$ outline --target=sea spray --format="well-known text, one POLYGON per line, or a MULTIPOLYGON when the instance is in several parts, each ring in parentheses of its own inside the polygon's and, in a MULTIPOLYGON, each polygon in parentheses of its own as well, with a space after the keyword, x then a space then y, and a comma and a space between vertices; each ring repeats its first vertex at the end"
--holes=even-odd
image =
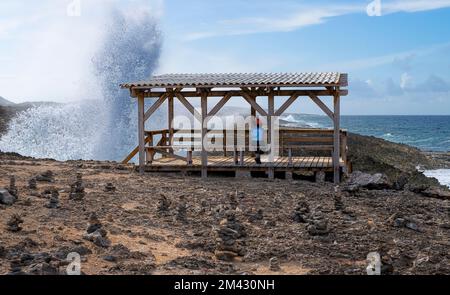
MULTIPOLYGON (((122 158, 137 145, 137 118, 136 101, 129 98, 129 93, 118 86, 122 83, 150 78, 155 69, 160 55, 161 45, 161 38, 156 23, 145 10, 135 14, 131 17, 127 17, 119 11, 112 11, 112 21, 108 26, 108 32, 101 48, 93 60, 94 69, 103 94, 107 114, 106 127, 101 130, 100 142, 94 151, 96 159, 112 159, 117 160, 122 158)), ((159 113, 152 117, 153 127, 159 127, 163 119, 159 113)))
MULTIPOLYGON (((150 78, 155 69, 160 55, 161 45, 161 36, 156 23, 149 12, 142 10, 128 15, 121 11, 113 10, 106 25, 107 30, 97 53, 92 59, 93 70, 97 79, 94 84, 101 89, 102 96, 96 101, 83 101, 84 97, 80 97, 80 102, 58 105, 45 105, 29 109, 21 113, 10 122, 8 133, 0 139, 0 151, 17 152, 23 155, 39 158, 51 158, 59 160, 82 159, 111 160, 121 160, 137 143, 137 119, 136 102, 129 97, 128 91, 119 88, 120 83, 150 78)), ((157 129, 164 119, 158 112, 152 119, 152 127, 157 129)))
POLYGON ((39 158, 49 158, 61 160, 78 159, 94 159, 93 145, 98 142, 98 130, 104 127, 105 115, 102 111, 102 101, 85 101, 83 102, 66 104, 62 105, 44 105, 32 108, 26 111, 19 113, 10 123, 8 133, 1 138, 0 143, 0 150, 7 151, 16 152, 23 155, 39 158))

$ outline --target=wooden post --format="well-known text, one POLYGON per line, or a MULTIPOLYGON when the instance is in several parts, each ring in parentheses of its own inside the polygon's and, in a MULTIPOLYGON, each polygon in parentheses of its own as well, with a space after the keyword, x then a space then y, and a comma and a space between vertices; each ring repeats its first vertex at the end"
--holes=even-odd
POLYGON ((207 178, 207 171, 208 159, 207 152, 205 146, 205 141, 204 143, 207 133, 207 131, 206 120, 208 112, 207 105, 207 93, 202 91, 201 96, 201 115, 202 133, 202 137, 201 141, 202 145, 202 150, 201 154, 202 166, 201 174, 202 178, 207 178))
POLYGON ((270 145, 269 166, 268 175, 269 179, 274 179, 274 173, 273 160, 274 162, 273 156, 274 148, 274 144, 272 141, 272 134, 273 130, 272 125, 274 113, 275 112, 274 107, 274 93, 272 88, 268 96, 268 117, 267 121, 268 125, 268 142, 270 145))
POLYGON ((144 117, 145 99, 143 94, 138 94, 138 128, 139 150, 139 170, 140 174, 144 174, 145 158, 145 126, 144 117))
POLYGON ((170 94, 168 98, 168 120, 169 138, 169 145, 172 146, 173 144, 174 131, 173 128, 174 110, 174 95, 172 94, 170 94))
POLYGON ((334 97, 334 134, 333 157, 333 161, 334 183, 339 185, 340 181, 340 126, 340 101, 339 88, 337 88, 334 97))

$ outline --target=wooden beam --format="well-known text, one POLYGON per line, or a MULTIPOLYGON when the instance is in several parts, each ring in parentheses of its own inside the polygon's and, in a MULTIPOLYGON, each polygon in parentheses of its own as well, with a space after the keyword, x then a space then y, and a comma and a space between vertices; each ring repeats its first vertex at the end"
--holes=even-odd
POLYGON ((276 111, 275 114, 277 116, 281 116, 292 104, 299 96, 298 94, 294 94, 276 111))
POLYGON ((144 106, 145 100, 144 96, 140 95, 138 98, 138 128, 139 150, 139 170, 140 174, 144 174, 145 156, 145 135, 144 133, 145 129, 144 110, 144 106))
POLYGON ((227 93, 213 108, 209 113, 208 116, 211 117, 216 115, 220 110, 229 100, 232 96, 232 94, 231 93, 227 93))
POLYGON ((326 106, 318 96, 312 93, 308 96, 316 103, 316 105, 320 107, 324 113, 328 115, 331 119, 332 120, 334 121, 334 115, 332 111, 326 106))
POLYGON ((241 92, 242 96, 255 110, 263 116, 268 116, 268 114, 256 101, 251 95, 246 92, 241 92))
POLYGON ((167 152, 165 148, 163 147, 150 147, 147 149, 151 150, 155 150, 154 151, 163 155, 169 158, 173 158, 184 161, 187 161, 187 158, 185 157, 180 156, 175 154, 171 152, 167 152))
POLYGON ((191 114, 193 114, 196 119, 200 122, 202 122, 202 117, 200 113, 196 110, 195 109, 190 102, 186 99, 184 95, 179 92, 175 92, 176 97, 177 97, 182 104, 186 107, 191 114))
POLYGON ((338 93, 336 93, 334 97, 334 134, 333 161, 333 165, 334 183, 339 185, 340 181, 340 127, 340 97, 338 93))
POLYGON ((144 116, 144 122, 148 120, 151 115, 163 104, 168 96, 168 94, 167 93, 163 93, 159 98, 147 111, 144 116))
MULTIPOLYGON (((313 89, 309 90, 303 89, 299 89, 287 90, 283 90, 275 91, 275 96, 291 96, 297 94, 300 96, 309 96, 311 93, 317 96, 333 96, 335 92, 325 89, 313 89)), ((212 90, 208 93, 208 97, 223 97, 229 93, 233 96, 242 96, 243 90, 212 90)), ((253 90, 249 90, 246 92, 253 97, 262 96, 266 96, 267 92, 262 89, 257 89, 253 90)), ((177 91, 185 97, 199 97, 199 94, 195 91, 177 91)), ((146 97, 159 97, 167 92, 163 92, 159 91, 157 92, 148 92, 142 93, 146 97)), ((348 90, 339 90, 340 96, 344 96, 348 95, 348 90)))
MULTIPOLYGON (((139 146, 137 146, 122 162, 122 164, 128 164, 131 160, 139 151, 139 146)), ((145 144, 149 143, 152 139, 152 136, 147 136, 145 139, 145 144)))
POLYGON ((207 151, 205 147, 205 141, 207 134, 206 118, 208 113, 207 97, 207 93, 203 92, 201 95, 201 109, 202 115, 201 113, 202 133, 202 138, 201 165, 202 163, 201 176, 203 178, 207 178, 207 170, 208 160, 207 151))

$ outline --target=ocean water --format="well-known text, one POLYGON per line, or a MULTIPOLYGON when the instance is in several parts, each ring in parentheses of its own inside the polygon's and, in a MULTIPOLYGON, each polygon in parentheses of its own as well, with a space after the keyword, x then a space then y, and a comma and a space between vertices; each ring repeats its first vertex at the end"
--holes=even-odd
MULTIPOLYGON (((450 116, 341 116, 341 126, 351 132, 366 135, 373 136, 398 143, 402 143, 413 146, 425 151, 450 151, 450 116)), ((314 115, 290 114, 281 118, 289 122, 293 126, 306 126, 324 128, 332 128, 332 121, 327 116, 314 115)))
MULTIPOLYGON (((373 136, 397 143, 401 143, 416 147, 424 151, 450 151, 450 116, 341 116, 341 127, 358 134, 373 136)), ((327 116, 296 114, 289 114, 281 118, 291 126, 322 128, 332 128, 332 122, 327 116)), ((437 178, 441 184, 446 185, 450 187, 450 169, 440 169, 436 170, 424 171, 424 175, 437 178)))

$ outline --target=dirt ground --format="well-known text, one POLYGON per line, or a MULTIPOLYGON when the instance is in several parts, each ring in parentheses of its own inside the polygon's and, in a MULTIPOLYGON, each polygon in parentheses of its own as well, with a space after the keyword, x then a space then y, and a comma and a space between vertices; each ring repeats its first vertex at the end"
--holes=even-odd
POLYGON ((430 198, 407 191, 383 190, 364 190, 354 193, 334 192, 334 185, 295 180, 242 179, 215 177, 203 180, 197 176, 183 176, 179 174, 147 174, 141 177, 131 167, 110 163, 78 161, 64 163, 47 160, 25 160, 12 158, 0 160, 0 188, 9 186, 10 176, 15 175, 19 198, 12 206, 0 205, 0 274, 17 273, 64 273, 67 264, 66 259, 68 252, 78 252, 82 255, 81 271, 86 274, 337 274, 366 274, 367 254, 375 251, 381 254, 382 274, 450 274, 450 201, 430 198), (240 235, 233 231, 236 250, 230 262, 217 259, 218 244, 227 242, 217 233, 227 225, 226 219, 231 215, 236 219, 230 223, 239 225, 240 235), (90 216, 94 211, 107 234, 110 245, 103 247, 85 238, 90 216), (71 185, 76 182, 77 173, 81 173, 86 195, 80 200, 69 199, 71 185), (49 170, 54 173, 54 182, 37 181, 37 190, 28 189, 28 180, 49 170), (10 232, 7 224, 13 214, 18 214, 23 220, 21 232, 10 232), (59 191, 59 208, 46 208, 50 197, 45 191, 54 189, 59 191), (281 269, 271 270, 269 259, 276 257, 281 269), (105 191, 106 183, 112 183, 116 191, 105 191), (314 231, 314 222, 321 223, 318 233, 314 231), (399 226, 399 220, 407 221, 399 226))

